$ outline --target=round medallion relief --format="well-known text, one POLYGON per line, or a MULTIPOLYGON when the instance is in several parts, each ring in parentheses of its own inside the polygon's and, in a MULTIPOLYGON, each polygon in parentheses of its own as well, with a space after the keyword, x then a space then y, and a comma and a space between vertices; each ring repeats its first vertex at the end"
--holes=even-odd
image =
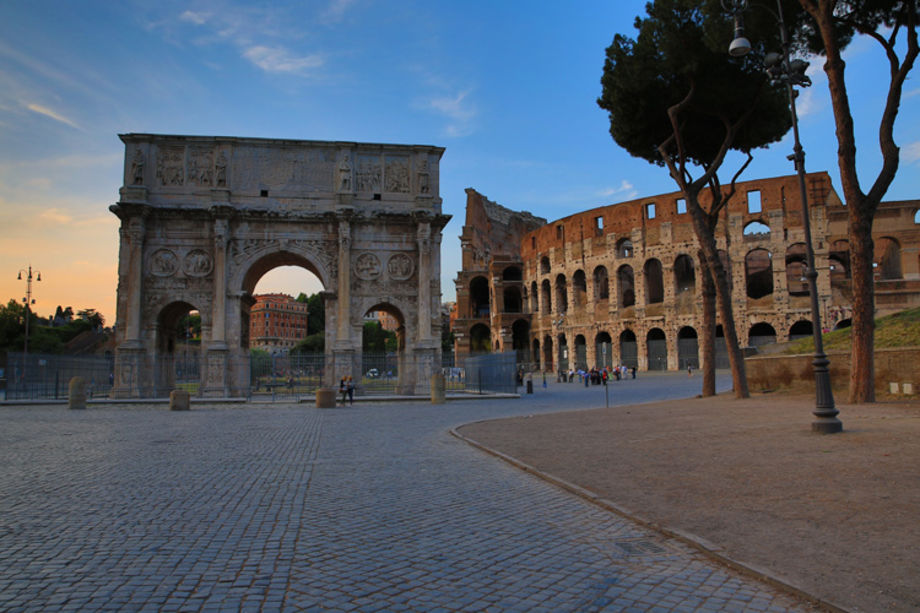
POLYGON ((390 278, 397 280, 406 280, 410 278, 414 271, 414 261, 410 256, 404 253, 396 253, 389 258, 387 265, 387 272, 390 278))
POLYGON ((380 274, 381 270, 381 266, 379 258, 374 253, 366 252, 359 255, 355 260, 354 269, 355 275, 362 280, 371 280, 377 278, 380 274))
POLYGON ((213 265, 212 259, 208 253, 200 249, 195 249, 186 254, 184 261, 184 270, 187 275, 197 277, 206 276, 212 271, 213 265))
POLYGON ((157 249, 150 257, 148 264, 149 272, 155 276, 166 277, 175 274, 178 268, 178 258, 174 252, 168 249, 157 249))

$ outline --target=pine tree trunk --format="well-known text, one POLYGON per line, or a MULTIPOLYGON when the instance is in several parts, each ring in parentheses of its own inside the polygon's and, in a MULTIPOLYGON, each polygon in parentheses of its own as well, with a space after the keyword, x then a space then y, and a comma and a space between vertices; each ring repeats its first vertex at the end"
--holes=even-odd
POLYGON ((850 247, 850 258, 852 289, 852 306, 851 349, 848 403, 854 404, 875 402, 874 375, 874 277, 873 260, 874 248, 871 232, 871 216, 867 222, 864 217, 851 210, 849 215, 848 236, 850 247))
POLYGON ((701 248, 698 254, 700 265, 700 274, 702 294, 702 326, 699 349, 702 365, 702 388, 701 395, 705 397, 714 396, 716 392, 716 361, 715 340, 716 318, 716 292, 705 254, 701 248))

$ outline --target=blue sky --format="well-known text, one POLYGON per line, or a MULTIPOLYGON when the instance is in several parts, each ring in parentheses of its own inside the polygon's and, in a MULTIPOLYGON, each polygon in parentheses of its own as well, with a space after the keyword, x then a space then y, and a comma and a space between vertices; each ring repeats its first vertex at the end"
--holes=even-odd
MULTIPOLYGON (((254 3, 223 0, 138 2, 7 0, 0 4, 0 274, 0 299, 20 298, 26 290, 16 271, 31 264, 44 278, 34 289, 39 314, 52 313, 57 305, 99 309, 113 324, 117 273, 118 222, 107 207, 117 200, 124 152, 118 133, 139 132, 426 144, 447 147, 441 162, 441 193, 445 212, 455 216, 444 232, 442 247, 442 292, 445 300, 453 299, 467 186, 505 206, 553 219, 598 206, 676 189, 664 169, 630 157, 609 138, 606 113, 596 106, 604 54, 615 33, 631 34, 634 17, 644 11, 644 1, 486 2, 335 0, 254 3)), ((868 185, 879 165, 875 136, 887 74, 878 45, 859 39, 847 55, 863 182, 868 185)), ((832 114, 819 60, 809 68, 815 85, 800 97, 799 108, 808 171, 829 170, 839 192, 832 114)), ((896 134, 903 153, 900 172, 886 200, 920 198, 920 86, 915 73, 906 87, 896 134)), ((743 180, 792 173, 790 139, 758 153, 743 180)), ((316 291, 300 276, 281 270, 259 284, 259 291, 316 291)))

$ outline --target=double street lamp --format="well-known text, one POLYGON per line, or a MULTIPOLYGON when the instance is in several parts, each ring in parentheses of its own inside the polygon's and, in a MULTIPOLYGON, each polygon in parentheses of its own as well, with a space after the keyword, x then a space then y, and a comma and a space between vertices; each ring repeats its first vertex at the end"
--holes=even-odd
MULTIPOLYGON (((25 305, 25 333, 23 358, 22 379, 25 382, 26 369, 27 365, 29 331, 30 309, 31 305, 36 303, 32 296, 33 271, 31 265, 26 269, 20 269, 17 276, 17 280, 23 280, 23 273, 26 273, 26 295, 22 300, 25 305)), ((41 282, 41 273, 36 271, 35 281, 41 282)))
MULTIPOLYGON (((815 348, 813 363, 816 388, 816 406, 813 412, 815 419, 812 423, 812 431, 819 433, 834 433, 842 431, 842 423, 837 417, 839 412, 835 407, 829 376, 829 361, 824 351, 817 288, 817 273, 812 243, 804 164, 805 154, 800 142, 795 100, 797 93, 792 86, 809 87, 812 80, 804 73, 809 63, 799 59, 791 60, 789 56, 790 44, 782 13, 781 1, 777 0, 777 11, 774 15, 778 22, 782 46, 781 53, 768 53, 764 59, 765 69, 773 84, 782 83, 786 86, 792 123, 794 142, 793 153, 787 158, 794 162, 799 182, 805 240, 807 270, 805 274, 809 288, 815 348)), ((751 49, 751 44, 744 35, 743 13, 748 7, 748 0, 722 0, 722 7, 733 15, 734 23, 734 38, 729 47, 730 56, 740 57, 746 55, 751 49)))

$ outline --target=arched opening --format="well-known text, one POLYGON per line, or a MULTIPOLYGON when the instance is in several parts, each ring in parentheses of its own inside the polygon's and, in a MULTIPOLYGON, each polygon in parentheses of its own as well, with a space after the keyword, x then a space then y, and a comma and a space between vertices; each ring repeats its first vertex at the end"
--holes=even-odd
POLYGON ((548 335, 546 335, 543 344, 543 367, 544 371, 552 372, 555 369, 553 357, 553 343, 552 338, 548 335))
POLYGON ((684 293, 688 293, 692 294, 695 290, 695 274, 693 260, 688 254, 681 254, 674 261, 674 270, 675 294, 680 295, 684 293))
POLYGON ((570 359, 568 346, 566 336, 565 334, 560 334, 557 336, 558 352, 558 369, 561 371, 566 371, 569 369, 570 359))
POLYGON ((541 282, 540 312, 545 315, 552 313, 551 312, 551 288, 549 280, 545 279, 541 282))
POLYGON ((632 267, 628 265, 623 265, 618 269, 617 274, 618 306, 622 308, 635 306, 635 293, 634 276, 632 267))
POLYGON ((539 302, 538 298, 539 296, 537 283, 534 280, 531 284, 529 300, 529 313, 539 313, 539 302))
POLYGON ((799 320, 789 329, 789 340, 792 341, 800 338, 813 337, 813 325, 811 321, 803 320, 799 320))
POLYGON ((745 257, 745 267, 746 285, 747 297, 754 299, 758 299, 773 293, 773 285, 772 254, 765 249, 759 248, 750 251, 745 257))
POLYGON ((503 312, 508 313, 522 313, 522 300, 519 288, 516 286, 505 287, 503 292, 504 306, 503 312))
POLYGON ((522 271, 520 267, 516 266, 508 266, 503 270, 502 275, 502 281, 522 281, 522 271))
POLYGON ((626 238, 623 238, 616 242, 616 249, 617 257, 622 258, 631 258, 634 254, 634 249, 630 239, 626 238))
POLYGON ((488 280, 482 276, 477 276, 470 281, 469 292, 471 315, 474 318, 488 317, 490 314, 490 294, 488 280))
POLYGON ((756 240, 768 239, 771 231, 769 226, 760 221, 752 221, 746 225, 743 230, 743 235, 745 239, 756 240))
POLYGON ((481 323, 473 325, 470 329, 470 344, 469 349, 471 354, 489 353, 491 350, 491 333, 489 327, 481 323))
POLYGON ((776 334, 775 329, 769 324, 764 322, 760 322, 755 324, 750 328, 748 336, 749 340, 748 341, 749 346, 754 347, 775 343, 776 341, 776 334))
POLYGON ((178 300, 167 305, 161 310, 156 322, 157 363, 155 373, 154 396, 168 396, 171 391, 177 389, 188 391, 191 395, 196 396, 201 392, 202 376, 201 333, 201 316, 196 306, 178 300))
POLYGON ((687 326, 681 328, 678 332, 678 369, 683 370, 688 368, 699 369, 699 364, 698 337, 696 330, 691 327, 687 326))
POLYGON ((849 262, 849 244, 847 240, 841 239, 833 242, 830 246, 829 253, 831 286, 838 286, 843 284, 845 280, 851 278, 849 262))
POLYGON ((599 332, 595 338, 595 350, 596 360, 600 367, 610 367, 613 365, 612 346, 612 340, 610 335, 606 332, 599 332))
POLYGON ((786 276, 788 291, 791 296, 801 296, 808 295, 809 291, 807 279, 805 276, 807 270, 806 261, 806 245, 803 243, 796 243, 789 246, 786 251, 786 276))
POLYGON ((575 352, 574 367, 577 371, 578 369, 588 371, 586 339, 583 335, 580 334, 575 336, 575 352))
POLYGON ((638 346, 635 333, 628 329, 621 332, 619 339, 620 345, 620 361, 622 365, 632 368, 638 368, 638 346))
POLYGON ((594 271, 593 275, 594 281, 594 292, 595 300, 600 301, 609 299, 609 282, 607 270, 605 266, 597 266, 594 271))
POLYGON ((646 261, 644 268, 644 272, 646 292, 646 304, 655 304, 663 302, 664 298, 664 290, 662 266, 659 260, 653 258, 646 261))
POLYGON ((647 334, 647 346, 648 370, 667 370, 667 343, 665 334, 660 328, 652 328, 647 334))
POLYGON ((528 321, 519 318, 512 325, 512 348, 516 355, 517 364, 521 364, 529 361, 528 354, 528 341, 530 330, 530 325, 528 321))
POLYGON ((900 246, 897 240, 890 237, 881 237, 874 242, 874 249, 873 266, 875 269, 875 275, 878 280, 891 280, 902 278, 900 255, 900 246))
POLYGON ((568 302, 567 281, 565 275, 560 274, 556 276, 555 288, 556 308, 556 312, 562 314, 567 313, 568 302))
POLYGON ((356 394, 378 393, 396 391, 403 391, 406 386, 406 332, 404 315, 396 307, 387 303, 380 303, 373 306, 365 313, 362 331, 362 359, 360 373, 352 376, 356 394))
POLYGON ((540 270, 541 274, 549 274, 551 270, 550 261, 547 256, 543 256, 540 261, 540 270))
POLYGON ((585 272, 579 269, 574 273, 572 282, 573 286, 573 292, 574 304, 576 308, 583 308, 587 301, 587 290, 586 277, 585 272))
POLYGON ((839 329, 843 329, 851 327, 852 323, 851 318, 846 318, 841 320, 836 324, 834 328, 835 330, 839 329))
POLYGON ((323 283, 310 263, 296 256, 280 257, 276 254, 261 260, 247 272, 246 283, 251 283, 249 300, 241 301, 241 319, 245 333, 241 340, 243 347, 249 349, 251 393, 256 396, 284 393, 303 394, 322 386, 327 364, 326 353, 328 336, 325 323, 326 299, 323 293, 323 283))

